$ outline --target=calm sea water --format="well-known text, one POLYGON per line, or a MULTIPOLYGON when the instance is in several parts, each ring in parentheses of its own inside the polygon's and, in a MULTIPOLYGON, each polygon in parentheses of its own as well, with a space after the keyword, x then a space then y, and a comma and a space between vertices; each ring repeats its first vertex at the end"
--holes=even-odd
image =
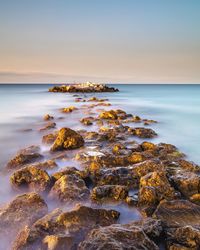
MULTIPOLYGON (((121 84, 117 86, 121 92, 113 93, 105 93, 95 94, 98 96, 109 98, 114 107, 121 108, 130 113, 146 118, 157 120, 159 123, 152 126, 159 135, 153 142, 165 142, 175 144, 181 150, 186 153, 189 159, 194 161, 200 164, 200 149, 199 145, 200 137, 200 131, 199 127, 200 121, 200 85, 151 85, 121 84)), ((47 91, 50 85, 29 85, 19 85, 0 85, 0 167, 3 167, 10 157, 19 149, 29 145, 41 143, 41 136, 38 130, 43 124, 42 119, 43 115, 47 113, 58 115, 58 109, 69 105, 74 104, 72 94, 60 94, 50 93, 47 91), (25 132, 22 130, 32 128, 32 131, 25 132)), ((82 127, 77 121, 69 118, 58 123, 58 127, 65 126, 76 128, 82 127)), ((81 103, 76 103, 76 106, 81 105, 81 103)))

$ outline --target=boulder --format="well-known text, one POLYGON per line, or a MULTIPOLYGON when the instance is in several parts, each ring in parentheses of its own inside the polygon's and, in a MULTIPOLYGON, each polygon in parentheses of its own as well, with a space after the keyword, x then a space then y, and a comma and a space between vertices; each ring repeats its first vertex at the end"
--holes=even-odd
POLYGON ((17 152, 17 155, 8 162, 7 167, 7 168, 11 169, 16 168, 18 168, 27 164, 29 164, 35 162, 37 160, 41 159, 43 156, 38 152, 40 152, 40 148, 37 146, 30 146, 30 147, 23 149, 17 152))
POLYGON ((48 160, 46 161, 32 164, 32 166, 42 169, 53 169, 57 167, 57 165, 55 161, 56 160, 48 160))
POLYGON ((79 201, 85 201, 89 198, 90 192, 88 188, 86 187, 85 183, 78 175, 74 174, 70 174, 68 175, 64 175, 56 181, 49 194, 49 198, 58 200, 64 203, 71 203, 79 201))
POLYGON ((150 173, 142 177, 141 177, 140 181, 139 198, 139 205, 143 207, 147 208, 147 214, 153 212, 153 210, 160 201, 164 199, 171 200, 175 199, 178 195, 175 190, 171 186, 166 176, 165 172, 150 172, 150 173))
POLYGON ((26 194, 20 195, 16 197, 16 198, 6 205, 4 207, 0 208, 0 234, 9 234, 12 232, 16 232, 20 229, 25 225, 28 225, 32 223, 43 216, 47 213, 47 206, 43 199, 37 194, 35 193, 28 193, 26 194))
POLYGON ((66 149, 76 149, 82 147, 84 144, 84 140, 82 136, 75 131, 69 128, 63 128, 59 130, 58 135, 52 147, 51 146, 51 151, 56 151, 66 149))
POLYGON ((102 119, 109 119, 113 120, 118 119, 118 116, 116 111, 115 110, 111 110, 109 111, 105 111, 101 113, 100 112, 99 118, 102 119))
POLYGON ((153 217, 161 220, 165 228, 175 228, 187 226, 191 226, 195 228, 200 228, 200 206, 194 204, 189 201, 185 200, 172 200, 170 201, 165 200, 161 201, 153 215, 153 217))
POLYGON ((196 174, 192 172, 186 171, 178 171, 177 174, 171 177, 176 187, 184 196, 188 198, 191 196, 200 192, 200 177, 196 174))
POLYGON ((40 169, 34 166, 28 166, 14 172, 11 176, 10 179, 12 186, 18 189, 21 188, 28 188, 31 190, 42 192, 46 191, 50 186, 51 182, 51 180, 48 174, 45 170, 40 169))
MULTIPOLYGON (((116 223, 120 213, 114 210, 96 209, 90 207, 77 205, 73 210, 67 212, 63 212, 59 209, 53 210, 52 212, 35 222, 32 226, 24 228, 18 235, 13 245, 13 250, 20 250, 24 249, 28 250, 39 249, 46 249, 45 246, 49 245, 53 245, 54 242, 57 247, 63 242, 66 244, 64 249, 76 249, 79 242, 83 240, 88 232, 92 229, 101 226, 107 226, 116 223)), ((55 248, 58 249, 63 249, 61 248, 55 248)))

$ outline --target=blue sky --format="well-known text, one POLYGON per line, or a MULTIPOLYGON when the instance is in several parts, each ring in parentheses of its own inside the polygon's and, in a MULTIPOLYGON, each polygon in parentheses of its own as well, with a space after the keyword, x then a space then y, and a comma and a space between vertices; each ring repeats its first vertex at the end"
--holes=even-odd
POLYGON ((67 0, 0 0, 0 82, 20 82, 21 80, 29 82, 42 82, 72 80, 101 80, 119 82, 200 82, 200 0, 194 0, 67 0))

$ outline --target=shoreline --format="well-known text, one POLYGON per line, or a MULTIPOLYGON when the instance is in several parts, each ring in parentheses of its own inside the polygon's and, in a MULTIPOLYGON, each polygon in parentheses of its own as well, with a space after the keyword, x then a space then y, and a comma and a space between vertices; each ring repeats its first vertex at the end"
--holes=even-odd
MULTIPOLYGON (((29 230, 21 231, 27 236, 24 243, 18 234, 15 241, 17 250, 34 243, 29 241, 32 232, 37 231, 35 242, 41 246, 50 245, 53 240, 57 239, 57 246, 69 243, 69 237, 72 245, 70 249, 76 248, 81 249, 95 249, 96 244, 113 243, 128 246, 134 242, 138 248, 143 244, 148 249, 158 249, 156 243, 165 237, 169 250, 179 246, 190 247, 188 242, 191 236, 188 231, 192 234, 199 230, 200 226, 198 222, 200 216, 199 171, 199 166, 184 159, 184 155, 173 145, 161 143, 157 145, 150 142, 151 138, 158 136, 150 126, 157 121, 144 119, 128 114, 122 110, 113 110, 112 105, 106 98, 98 99, 94 93, 94 98, 87 98, 87 94, 76 93, 74 97, 74 107, 64 107, 59 112, 58 117, 69 116, 71 120, 77 112, 85 113, 85 118, 80 121, 85 127, 86 131, 74 131, 73 128, 56 131, 55 117, 47 114, 44 118, 46 124, 38 133, 47 133, 47 137, 42 134, 44 143, 49 143, 50 150, 47 154, 48 161, 41 163, 43 158, 40 148, 33 146, 22 151, 7 164, 11 177, 11 184, 17 192, 28 191, 36 191, 42 197, 26 195, 20 198, 23 205, 24 199, 30 199, 30 205, 34 204, 37 208, 40 202, 39 210, 43 211, 40 216, 36 218, 34 212, 27 209, 27 217, 31 220, 26 222, 29 226, 29 230), (52 212, 48 218, 44 217, 47 212, 45 205, 46 199, 61 207, 70 205, 74 202, 83 204, 87 203, 91 206, 80 206, 71 212, 59 212, 55 218, 65 217, 54 225, 55 228, 47 228, 47 234, 41 236, 39 231, 35 229, 35 223, 40 226, 45 222, 53 221, 52 212), (132 208, 136 208, 139 212, 141 221, 130 221, 131 225, 121 224, 117 227, 112 224, 119 222, 120 215, 117 211, 101 210, 104 205, 109 205, 110 201, 121 205, 126 204, 132 208), (69 167, 62 171, 58 171, 55 160, 65 158, 78 162, 80 169, 69 167), (90 133, 86 130, 94 123, 98 130, 90 133), (71 235, 65 235, 62 227, 68 230, 72 230, 71 235), (82 240, 77 238, 82 229, 84 231, 82 240), (76 109, 76 103, 82 103, 82 108, 76 109), (124 243, 123 238, 130 237, 130 241, 124 243), (129 127, 130 122, 136 124, 134 128, 129 127), (73 216, 78 217, 78 222, 74 223, 73 216), (138 143, 137 138, 143 139, 143 143, 138 143), (110 238, 106 239, 102 236, 106 233, 110 238), (98 238, 92 239, 96 232, 98 238), (122 238, 117 236, 120 232, 123 236, 122 238), (68 220, 68 216, 72 216, 72 220, 68 220), (93 218, 97 220, 93 226, 93 218), (172 221, 169 216, 174 216, 172 221), (54 230, 59 232, 52 234, 54 230), (140 128, 145 125, 149 127, 140 128), (194 219, 190 216, 192 212, 194 219), (163 211, 167 211, 167 216, 163 211), (60 233, 65 236, 60 237, 60 233), (44 196, 45 201, 41 200, 44 196), (190 228, 186 228, 189 224, 190 228)), ((11 214, 12 205, 0 217, 1 222, 0 227, 7 221, 9 230, 14 230, 11 220, 21 217, 21 223, 17 229, 21 230, 24 214, 11 214)), ((195 243, 198 247, 199 242, 195 243)))

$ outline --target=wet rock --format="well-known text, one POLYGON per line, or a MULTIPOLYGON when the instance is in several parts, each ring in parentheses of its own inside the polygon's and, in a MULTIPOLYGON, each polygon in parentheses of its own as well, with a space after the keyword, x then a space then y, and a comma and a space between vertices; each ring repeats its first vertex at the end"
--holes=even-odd
POLYGON ((44 116, 44 120, 47 121, 54 119, 54 117, 48 114, 47 114, 44 116))
POLYGON ((0 209, 0 234, 8 234, 12 232, 16 232, 20 229, 25 225, 28 225, 32 223, 43 216, 47 213, 47 206, 44 201, 38 194, 34 193, 28 193, 26 194, 20 195, 18 196, 4 207, 0 209))
POLYGON ((184 196, 188 198, 191 196, 200 192, 200 177, 196 174, 191 172, 185 171, 177 171, 179 172, 175 175, 171 177, 176 187, 184 196))
POLYGON ((187 226, 191 226, 195 228, 199 228, 200 226, 200 206, 194 204, 189 201, 185 200, 174 200, 170 201, 162 200, 154 213, 153 217, 161 220, 165 228, 175 228, 187 226))
POLYGON ((119 216, 118 212, 114 210, 94 209, 90 207, 82 206, 78 205, 72 210, 68 212, 63 212, 59 209, 54 210, 54 211, 35 222, 32 226, 21 231, 15 241, 13 250, 20 250, 24 249, 28 250, 39 249, 46 249, 45 246, 52 243, 57 239, 61 240, 68 244, 65 245, 66 249, 76 249, 79 242, 83 240, 86 234, 92 229, 101 226, 107 226, 116 223, 119 216), (54 239, 54 241, 50 241, 54 239))
POLYGON ((86 187, 85 183, 79 176, 74 174, 69 174, 71 175, 64 175, 56 181, 49 194, 49 198, 58 200, 64 203, 71 203, 79 201, 85 201, 89 198, 90 192, 88 188, 86 187))
POLYGON ((147 161, 147 157, 141 152, 133 152, 130 156, 129 155, 127 159, 130 164, 134 164, 145 161, 146 159, 147 161))
POLYGON ((155 245, 155 243, 149 239, 142 229, 136 226, 129 229, 124 226, 120 225, 110 225, 112 226, 98 228, 91 231, 83 242, 80 243, 78 249, 81 250, 88 250, 105 249, 116 250, 135 249, 139 249, 156 250, 160 249, 155 245))
POLYGON ((141 144, 141 148, 145 151, 146 150, 156 150, 157 149, 157 145, 153 144, 155 143, 148 142, 144 142, 141 144))
POLYGON ((51 183, 51 180, 47 172, 34 166, 28 166, 14 172, 11 176, 10 179, 12 185, 16 188, 28 188, 31 190, 35 190, 41 192, 42 192, 48 189, 51 183))
POLYGON ((128 131, 130 134, 136 136, 140 138, 152 138, 156 136, 157 136, 157 134, 154 130, 140 127, 136 128, 129 128, 128 131))
POLYGON ((92 117, 86 117, 82 119, 79 121, 85 125, 92 125, 93 123, 94 118, 92 117))
POLYGON ((198 205, 200 205, 200 193, 196 193, 198 194, 193 194, 191 197, 190 195, 190 199, 189 197, 190 201, 198 205))
POLYGON ((18 168, 24 165, 29 164, 38 160, 42 158, 42 155, 38 152, 40 152, 40 148, 36 146, 31 146, 25 149, 21 149, 23 150, 18 151, 16 156, 8 162, 7 167, 7 168, 11 169, 16 168, 18 168))
POLYGON ((191 226, 183 226, 185 227, 181 227, 174 229, 172 229, 168 230, 167 235, 168 239, 167 237, 169 248, 170 249, 174 249, 174 244, 178 243, 179 247, 183 247, 178 249, 182 249, 186 248, 191 249, 196 249, 196 250, 200 248, 200 231, 196 229, 191 226))
POLYGON ((84 140, 82 136, 75 131, 69 128, 63 128, 59 130, 58 135, 52 147, 51 146, 51 151, 56 151, 66 149, 76 149, 82 147, 84 144, 84 140))
POLYGON ((46 144, 53 144, 57 137, 57 133, 53 133, 45 135, 42 137, 42 142, 46 144))
POLYGON ((109 119, 113 120, 118 119, 118 116, 116 111, 112 110, 108 111, 105 111, 101 113, 100 112, 99 118, 102 119, 109 119))
POLYGON ((77 108, 73 106, 69 106, 71 107, 68 107, 61 109, 61 112, 66 113, 70 113, 74 111, 75 110, 77 110, 77 108))
POLYGON ((164 200, 162 199, 172 200, 176 198, 178 194, 175 191, 171 186, 164 172, 152 172, 148 174, 142 177, 141 177, 140 181, 139 200, 139 205, 143 207, 147 208, 147 214, 152 212, 154 208, 155 209, 156 205, 158 205, 159 201, 164 200))
POLYGON ((128 195, 128 189, 126 186, 118 185, 105 185, 103 186, 99 186, 94 188, 91 193, 91 199, 97 201, 101 201, 105 200, 110 199, 118 201, 124 200, 128 195))
POLYGON ((127 225, 130 229, 132 225, 133 226, 137 226, 141 227, 145 234, 152 239, 158 239, 162 232, 163 231, 162 224, 161 220, 154 219, 150 217, 148 217, 144 219, 139 221, 135 221, 127 225))
POLYGON ((48 122, 44 127, 39 130, 42 131, 43 131, 55 128, 56 127, 56 123, 54 122, 48 122))
POLYGON ((151 172, 162 172, 164 171, 164 167, 162 163, 158 160, 156 159, 152 159, 154 160, 147 160, 137 164, 134 164, 132 170, 134 174, 135 172, 135 176, 136 175, 140 178, 151 172))
POLYGON ((185 170, 194 172, 199 173, 200 171, 200 167, 196 164, 192 162, 186 161, 188 160, 181 159, 177 161, 178 166, 183 169, 185 170))
POLYGON ((131 171, 131 169, 124 167, 114 167, 116 168, 104 169, 100 169, 100 171, 93 176, 93 180, 95 184, 99 186, 108 185, 120 185, 134 188, 139 186, 138 185, 139 181, 137 177, 131 171))

